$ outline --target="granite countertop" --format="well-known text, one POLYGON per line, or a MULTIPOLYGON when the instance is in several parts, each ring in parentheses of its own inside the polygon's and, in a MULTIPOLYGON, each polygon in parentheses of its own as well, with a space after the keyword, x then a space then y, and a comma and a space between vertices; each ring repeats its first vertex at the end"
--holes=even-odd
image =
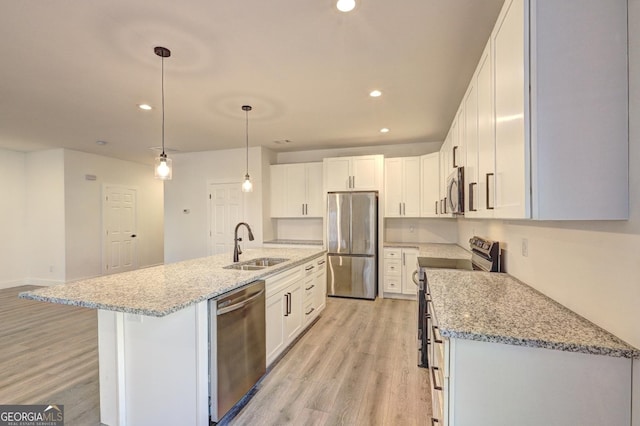
POLYGON ((159 317, 167 315, 201 301, 216 297, 222 294, 273 274, 302 264, 324 253, 324 249, 296 248, 264 248, 260 249, 245 249, 239 262, 262 257, 285 258, 290 260, 255 272, 222 268, 232 263, 232 254, 228 253, 180 262, 140 269, 133 271, 99 277, 20 293, 19 297, 34 300, 159 317))
POLYGON ((525 284, 506 274, 475 271, 464 271, 427 269, 427 279, 433 303, 433 307, 441 334, 446 337, 551 349, 628 358, 640 358, 640 350, 636 349, 572 311, 525 284))
POLYGON ((268 241, 264 241, 263 244, 268 244, 291 245, 299 245, 320 246, 324 245, 322 240, 305 240, 283 239, 275 239, 268 241))
POLYGON ((458 259, 471 259, 471 252, 462 248, 456 244, 430 243, 414 243, 392 242, 384 242, 382 246, 391 248, 395 247, 404 248, 417 248, 419 252, 418 256, 421 257, 445 258, 458 259))

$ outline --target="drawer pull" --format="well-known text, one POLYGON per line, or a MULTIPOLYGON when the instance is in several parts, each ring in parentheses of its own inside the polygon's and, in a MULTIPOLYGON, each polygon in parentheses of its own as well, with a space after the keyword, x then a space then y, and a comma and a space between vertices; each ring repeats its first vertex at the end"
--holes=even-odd
POLYGON ((312 309, 304 314, 307 315, 307 316, 311 314, 315 309, 314 308, 310 308, 312 309))
POLYGON ((314 269, 314 266, 312 265, 309 266, 305 268, 306 271, 310 271, 310 270, 314 269))
POLYGON ((436 426, 434 425, 439 424, 439 420, 436 418, 433 417, 431 418, 432 426, 436 426))
POLYGON ((436 367, 431 367, 431 369, 433 385, 434 390, 438 390, 442 391, 443 389, 441 385, 440 387, 437 383, 436 378, 436 370, 438 370, 438 368, 436 367))
POLYGON ((432 328, 433 330, 434 342, 437 343, 441 344, 443 343, 442 338, 440 334, 438 326, 433 326, 432 328))
POLYGON ((318 265, 322 265, 325 264, 325 260, 321 260, 317 262, 318 265))
POLYGON ((308 291, 314 288, 315 286, 316 285, 312 285, 309 287, 304 289, 307 291, 308 291))

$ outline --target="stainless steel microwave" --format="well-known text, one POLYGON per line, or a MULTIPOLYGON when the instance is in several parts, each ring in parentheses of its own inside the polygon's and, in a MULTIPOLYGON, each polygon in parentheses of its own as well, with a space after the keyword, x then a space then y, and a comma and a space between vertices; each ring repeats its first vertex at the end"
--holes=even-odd
POLYGON ((464 214, 464 167, 458 167, 447 177, 447 203, 451 214, 464 214))

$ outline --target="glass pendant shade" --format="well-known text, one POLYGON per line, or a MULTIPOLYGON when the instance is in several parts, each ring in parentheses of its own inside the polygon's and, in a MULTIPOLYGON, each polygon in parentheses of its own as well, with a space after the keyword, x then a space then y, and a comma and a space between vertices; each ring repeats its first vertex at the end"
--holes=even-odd
POLYGON ((249 174, 245 175, 245 179, 242 185, 242 192, 251 192, 253 191, 253 187, 249 174))
POLYGON ((155 178, 163 180, 171 180, 172 176, 172 159, 167 158, 166 154, 162 154, 155 159, 155 178))
POLYGON ((348 12, 354 9, 355 7, 355 0, 338 0, 336 4, 337 9, 341 11, 342 12, 348 12))

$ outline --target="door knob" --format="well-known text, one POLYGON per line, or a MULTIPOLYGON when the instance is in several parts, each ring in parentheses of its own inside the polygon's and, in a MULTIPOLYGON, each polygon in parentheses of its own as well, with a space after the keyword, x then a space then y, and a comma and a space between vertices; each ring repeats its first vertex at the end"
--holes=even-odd
POLYGON ((136 236, 136 234, 132 234, 131 237, 131 238, 135 238, 136 236))

